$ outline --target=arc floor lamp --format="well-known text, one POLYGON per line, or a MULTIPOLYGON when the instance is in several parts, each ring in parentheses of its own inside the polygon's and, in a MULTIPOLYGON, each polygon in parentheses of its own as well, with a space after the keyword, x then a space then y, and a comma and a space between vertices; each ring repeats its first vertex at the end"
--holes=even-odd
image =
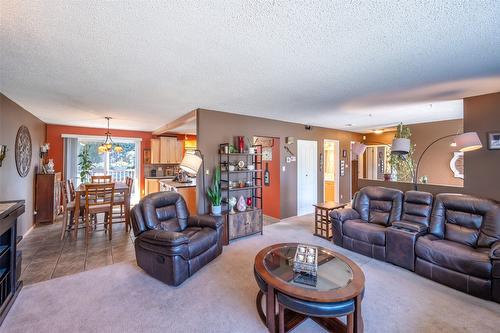
POLYGON ((199 196, 203 197, 203 215, 206 211, 205 194, 205 183, 204 164, 204 160, 203 155, 200 150, 197 149, 192 151, 186 152, 179 166, 182 170, 192 175, 197 175, 201 166, 202 174, 201 173, 202 186, 201 193, 199 193, 199 196))

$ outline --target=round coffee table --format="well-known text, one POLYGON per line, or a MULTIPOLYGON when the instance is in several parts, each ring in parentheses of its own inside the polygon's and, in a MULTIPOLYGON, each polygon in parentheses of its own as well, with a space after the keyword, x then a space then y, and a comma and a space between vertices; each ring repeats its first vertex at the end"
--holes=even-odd
MULTIPOLYGON (((363 323, 361 313, 361 304, 365 281, 364 273, 354 262, 342 255, 322 247, 313 245, 318 248, 318 265, 316 282, 308 284, 297 282, 297 277, 293 270, 293 261, 298 243, 282 243, 263 248, 255 258, 255 271, 267 284, 266 308, 264 312, 262 305, 263 292, 259 291, 257 298, 257 311, 271 333, 277 331, 277 323, 275 296, 277 291, 292 297, 306 301, 331 303, 351 300, 355 301, 354 324, 354 332, 363 332, 363 323)), ((337 318, 311 317, 310 318, 329 331, 347 332, 347 326, 337 318)), ((285 313, 285 326, 287 332, 310 317, 288 310, 285 313)))

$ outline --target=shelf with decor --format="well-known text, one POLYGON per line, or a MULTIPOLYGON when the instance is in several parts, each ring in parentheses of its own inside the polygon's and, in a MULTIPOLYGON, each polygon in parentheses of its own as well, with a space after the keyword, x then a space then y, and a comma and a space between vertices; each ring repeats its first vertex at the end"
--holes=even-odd
POLYGON ((226 236, 226 245, 229 241, 258 233, 263 233, 263 216, 262 212, 263 202, 263 172, 262 149, 262 145, 254 145, 248 146, 246 151, 234 151, 234 147, 228 143, 219 144, 219 165, 221 172, 221 190, 223 210, 222 217, 224 219, 226 236))

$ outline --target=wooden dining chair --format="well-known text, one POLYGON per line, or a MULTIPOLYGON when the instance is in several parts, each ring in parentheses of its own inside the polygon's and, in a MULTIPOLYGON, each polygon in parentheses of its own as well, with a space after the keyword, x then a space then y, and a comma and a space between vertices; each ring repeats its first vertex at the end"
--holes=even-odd
POLYGON ((93 230, 91 222, 95 222, 97 225, 97 214, 104 213, 104 227, 108 234, 109 240, 112 240, 112 213, 114 202, 114 195, 115 183, 104 183, 100 184, 85 184, 85 241, 87 245, 90 231, 93 230))
POLYGON ((125 199, 128 199, 130 203, 131 192, 132 193, 134 179, 130 177, 126 177, 125 183, 126 183, 128 190, 127 195, 126 193, 127 198, 123 193, 121 193, 115 196, 115 206, 119 206, 120 210, 119 214, 115 218, 118 219, 118 223, 124 222, 125 224, 126 232, 128 232, 130 227, 129 223, 126 218, 125 213, 125 199))
POLYGON ((68 179, 67 181, 69 196, 69 201, 74 201, 76 198, 76 194, 74 184, 72 180, 73 179, 68 179))
MULTIPOLYGON (((62 209, 63 219, 61 229, 61 240, 63 240, 66 232, 69 232, 75 228, 78 228, 78 224, 74 225, 75 204, 74 197, 71 201, 71 192, 69 191, 70 187, 70 180, 66 183, 63 179, 59 184, 61 192, 62 201, 62 205, 63 211, 62 209), (67 219, 69 214, 69 220, 67 219)), ((80 206, 80 214, 79 218, 83 216, 83 212, 85 207, 83 201, 81 201, 80 206)))
POLYGON ((113 178, 109 175, 94 175, 92 176, 91 177, 91 182, 94 183, 100 183, 98 184, 107 183, 111 183, 112 179, 113 178))

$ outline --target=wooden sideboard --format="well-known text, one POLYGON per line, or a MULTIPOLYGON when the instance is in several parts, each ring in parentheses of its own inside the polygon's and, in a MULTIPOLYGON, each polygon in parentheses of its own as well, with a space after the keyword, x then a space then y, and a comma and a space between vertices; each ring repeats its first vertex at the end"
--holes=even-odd
POLYGON ((263 217, 262 210, 258 208, 250 209, 243 212, 235 212, 234 214, 224 213, 219 217, 215 217, 223 220, 224 225, 223 244, 228 245, 230 241, 236 239, 254 234, 261 233, 262 235, 263 225, 263 217))
POLYGON ((60 201, 61 197, 59 184, 61 180, 61 172, 51 174, 37 174, 35 184, 35 224, 37 225, 41 223, 53 223, 60 210, 60 201))

